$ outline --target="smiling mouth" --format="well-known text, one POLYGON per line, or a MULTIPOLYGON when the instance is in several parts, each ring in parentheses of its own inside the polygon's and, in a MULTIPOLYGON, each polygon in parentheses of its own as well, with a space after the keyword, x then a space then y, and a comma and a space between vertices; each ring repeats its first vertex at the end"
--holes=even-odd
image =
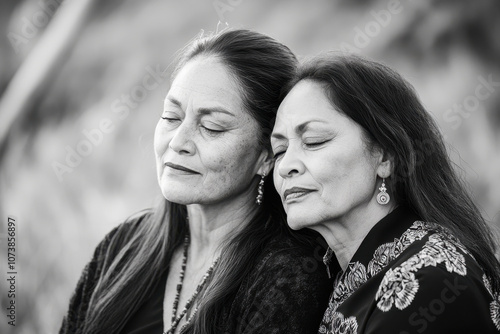
POLYGON ((168 162, 167 161, 164 165, 178 171, 181 171, 186 173, 195 174, 199 174, 199 173, 195 171, 180 165, 175 164, 168 162))
POLYGON ((287 189, 284 193, 284 199, 285 201, 289 201, 295 199, 301 198, 310 193, 314 191, 313 190, 302 188, 296 187, 292 187, 294 188, 287 189))

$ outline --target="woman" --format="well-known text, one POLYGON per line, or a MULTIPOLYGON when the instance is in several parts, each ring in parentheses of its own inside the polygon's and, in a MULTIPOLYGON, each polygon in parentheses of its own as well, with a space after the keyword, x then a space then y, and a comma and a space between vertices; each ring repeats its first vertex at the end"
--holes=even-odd
POLYGON ((275 162, 274 181, 283 201, 289 225, 292 229, 310 228, 321 233, 330 247, 325 257, 326 264, 336 257, 342 269, 337 279, 318 333, 493 333, 500 329, 499 264, 494 255, 494 240, 483 219, 454 172, 437 126, 419 101, 411 86, 395 72, 380 64, 353 56, 336 56, 331 54, 318 57, 303 65, 285 90, 286 97, 280 106, 271 139, 275 162))
POLYGON ((311 235, 291 233, 286 224, 282 207, 269 175, 273 166, 269 137, 272 121, 280 101, 280 88, 291 78, 296 65, 296 59, 287 47, 266 36, 248 30, 226 30, 218 34, 195 40, 184 52, 174 72, 171 87, 166 97, 163 112, 156 128, 154 146, 156 155, 159 185, 165 199, 161 207, 115 229, 100 244, 81 278, 60 333, 301 333, 316 332, 327 303, 331 285, 324 270, 317 267, 313 243, 307 245, 311 235))

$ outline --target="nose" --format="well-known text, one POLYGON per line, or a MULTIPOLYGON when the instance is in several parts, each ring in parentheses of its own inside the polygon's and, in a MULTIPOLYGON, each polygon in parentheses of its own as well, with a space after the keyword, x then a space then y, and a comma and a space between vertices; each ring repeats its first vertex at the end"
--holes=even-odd
POLYGON ((192 139, 194 134, 190 129, 188 123, 184 122, 179 126, 178 126, 168 144, 169 148, 176 152, 180 154, 187 155, 192 155, 196 152, 196 148, 192 139))
POLYGON ((294 151, 292 147, 288 147, 287 151, 283 153, 282 157, 276 162, 279 175, 284 179, 289 178, 293 176, 302 174, 305 170, 305 166, 298 152, 294 151))

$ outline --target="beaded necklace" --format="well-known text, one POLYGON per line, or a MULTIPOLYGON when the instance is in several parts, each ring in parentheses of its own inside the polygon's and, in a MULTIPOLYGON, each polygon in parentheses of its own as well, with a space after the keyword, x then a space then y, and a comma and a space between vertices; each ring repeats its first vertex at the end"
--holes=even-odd
MULTIPOLYGON (((190 243, 189 234, 187 234, 184 242, 183 259, 181 267, 180 277, 180 281, 176 289, 176 294, 173 305, 172 312, 171 324, 171 328, 163 334, 173 334, 178 327, 179 323, 189 310, 206 283, 206 282, 211 275, 215 266, 218 262, 219 258, 215 260, 203 277, 202 280, 191 297, 187 302, 180 314, 177 317, 177 312, 178 308, 181 291, 182 291, 185 272, 187 262, 189 243, 190 243)), ((180 334, 188 326, 196 314, 198 310, 197 306, 184 325, 180 328, 180 334)))

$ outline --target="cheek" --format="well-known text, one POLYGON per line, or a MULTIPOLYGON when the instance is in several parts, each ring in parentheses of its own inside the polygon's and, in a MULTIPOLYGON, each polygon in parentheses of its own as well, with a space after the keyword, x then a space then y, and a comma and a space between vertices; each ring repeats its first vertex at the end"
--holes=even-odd
POLYGON ((169 137, 167 131, 164 130, 161 124, 161 119, 156 126, 154 134, 154 149, 155 155, 157 160, 161 158, 166 151, 169 143, 169 137))
POLYGON ((201 154, 205 156, 204 163, 205 167, 211 172, 217 174, 217 178, 222 182, 225 182, 243 177, 247 178, 249 173, 253 168, 256 158, 256 152, 253 148, 253 143, 249 141, 243 141, 236 143, 228 143, 213 149, 211 154, 201 154))
POLYGON ((346 198, 364 186, 368 180, 367 175, 368 169, 372 169, 361 152, 355 148, 345 150, 327 153, 323 158, 311 160, 309 165, 312 176, 316 183, 321 187, 321 191, 324 197, 331 199, 341 196, 346 198))
POLYGON ((280 191, 283 179, 280 176, 278 171, 279 165, 275 163, 273 171, 273 181, 277 192, 281 194, 280 191))
POLYGON ((367 159, 363 151, 357 152, 354 149, 351 154, 344 154, 340 159, 330 161, 330 168, 331 172, 323 174, 320 182, 325 185, 324 192, 329 201, 334 201, 338 203, 342 202, 348 205, 353 202, 364 201, 367 197, 371 197, 376 176, 376 172, 371 160, 367 159))

